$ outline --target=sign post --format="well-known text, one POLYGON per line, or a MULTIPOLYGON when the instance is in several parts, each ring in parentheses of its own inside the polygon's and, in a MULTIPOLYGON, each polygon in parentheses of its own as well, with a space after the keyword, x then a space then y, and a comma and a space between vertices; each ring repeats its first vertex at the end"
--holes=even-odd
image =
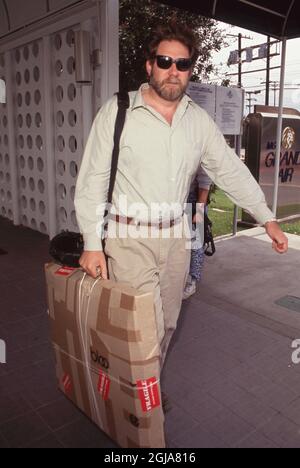
MULTIPOLYGON (((238 87, 236 88, 225 87, 214 85, 209 85, 191 82, 188 88, 188 93, 195 102, 201 107, 206 110, 216 123, 224 135, 235 135, 235 150, 239 158, 240 157, 241 151, 241 143, 242 123, 244 104, 244 90, 238 87)), ((238 208, 236 205, 234 209, 233 230, 233 235, 237 234, 238 208)))

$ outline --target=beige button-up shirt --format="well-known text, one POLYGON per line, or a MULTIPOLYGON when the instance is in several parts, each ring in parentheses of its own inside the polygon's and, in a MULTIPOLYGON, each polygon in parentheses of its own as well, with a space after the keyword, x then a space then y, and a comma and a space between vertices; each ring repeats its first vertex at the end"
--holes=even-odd
MULTIPOLYGON (((152 218, 167 219, 171 216, 169 206, 175 203, 180 215, 188 196, 191 183, 202 167, 213 182, 225 192, 233 202, 246 210, 259 222, 263 224, 272 219, 273 215, 267 206, 263 192, 248 169, 228 146, 222 134, 214 122, 205 111, 196 104, 189 96, 185 95, 178 106, 171 126, 160 113, 144 102, 142 90, 145 84, 137 92, 130 92, 130 106, 127 113, 125 126, 121 137, 118 169, 113 197, 114 208, 117 213, 135 218, 142 221, 149 218, 149 209, 152 203, 152 218)), ((85 240, 85 250, 91 251, 102 250, 101 235, 101 225, 103 221, 104 205, 107 200, 113 144, 114 125, 117 113, 117 99, 115 95, 99 111, 94 121, 85 150, 76 188, 75 203, 78 223, 85 240)), ((176 209, 171 214, 176 217, 176 209)))

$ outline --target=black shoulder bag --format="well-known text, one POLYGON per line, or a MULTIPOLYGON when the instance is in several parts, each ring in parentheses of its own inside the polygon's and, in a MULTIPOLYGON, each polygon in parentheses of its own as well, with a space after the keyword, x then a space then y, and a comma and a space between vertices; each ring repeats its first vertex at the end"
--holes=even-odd
MULTIPOLYGON (((84 249, 84 243, 82 235, 79 233, 64 231, 51 239, 49 252, 51 256, 55 261, 64 266, 79 268, 79 261, 84 249)), ((115 124, 114 135, 114 144, 112 156, 109 188, 108 195, 108 204, 111 204, 116 177, 118 164, 121 135, 124 127, 126 116, 126 112, 130 104, 129 94, 126 92, 117 92, 118 106, 118 110, 115 124)), ((108 209, 105 214, 105 217, 108 213, 108 209)))
POLYGON ((204 213, 204 242, 203 246, 205 255, 209 256, 213 256, 216 251, 212 230, 212 223, 209 218, 207 214, 208 213, 204 213))

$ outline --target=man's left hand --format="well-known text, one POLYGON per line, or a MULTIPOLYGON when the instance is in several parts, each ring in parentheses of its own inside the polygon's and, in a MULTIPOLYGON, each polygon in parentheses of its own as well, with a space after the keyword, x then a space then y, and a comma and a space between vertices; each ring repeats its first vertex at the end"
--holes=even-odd
POLYGON ((268 235, 272 240, 273 242, 273 248, 277 253, 282 254, 286 253, 288 250, 288 239, 287 237, 281 229, 278 223, 274 221, 266 223, 265 228, 268 235))

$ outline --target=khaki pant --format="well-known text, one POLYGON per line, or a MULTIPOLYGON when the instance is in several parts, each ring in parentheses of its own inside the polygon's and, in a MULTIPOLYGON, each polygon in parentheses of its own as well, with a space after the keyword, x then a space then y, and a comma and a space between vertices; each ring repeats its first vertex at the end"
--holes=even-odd
MULTIPOLYGON (((163 238, 163 229, 158 233, 159 238, 155 239, 109 238, 106 242, 106 253, 108 257, 108 266, 110 278, 115 281, 128 282, 132 287, 147 292, 153 292, 154 296, 158 336, 161 348, 161 368, 162 368, 172 336, 176 328, 179 315, 181 309, 183 292, 189 269, 190 257, 190 251, 186 247, 186 239, 163 238)), ((168 230, 172 235, 173 228, 168 230)))

